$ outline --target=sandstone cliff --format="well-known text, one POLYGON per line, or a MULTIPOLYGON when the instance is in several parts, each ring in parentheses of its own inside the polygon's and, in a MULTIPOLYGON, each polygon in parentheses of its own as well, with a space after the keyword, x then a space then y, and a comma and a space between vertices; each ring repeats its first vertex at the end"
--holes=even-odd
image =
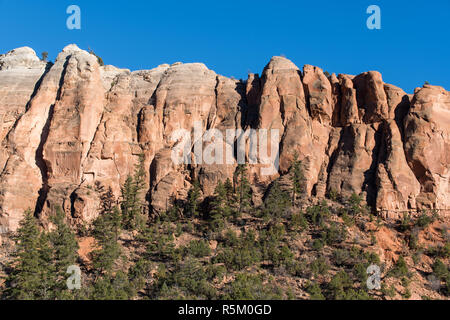
MULTIPOLYGON (((97 182, 110 187, 119 196, 120 186, 134 169, 140 154, 144 156, 147 179, 149 209, 153 212, 165 210, 170 198, 184 199, 195 178, 201 182, 203 196, 211 195, 216 182, 232 177, 237 163, 223 165, 200 163, 193 156, 190 164, 174 164, 171 153, 175 143, 172 138, 175 131, 181 129, 194 133, 194 126, 199 123, 202 131, 209 129, 279 129, 279 172, 268 175, 262 174, 263 165, 251 164, 250 169, 256 203, 260 200, 264 187, 288 171, 295 153, 302 160, 306 179, 306 193, 312 199, 323 197, 331 191, 347 196, 353 193, 361 194, 373 208, 390 217, 397 217, 400 211, 424 208, 450 209, 450 93, 440 87, 426 85, 409 95, 399 88, 384 83, 380 73, 372 71, 353 76, 345 74, 326 76, 320 68, 307 65, 301 70, 285 57, 272 57, 261 76, 251 73, 245 82, 220 76, 199 63, 163 65, 151 70, 134 71, 99 65, 96 57, 70 44, 58 56, 53 64, 41 62, 31 48, 19 48, 0 56, 0 226, 15 230, 25 210, 30 207, 44 220, 54 205, 61 205, 74 222, 90 221, 95 217, 99 201, 93 185, 97 182)), ((223 143, 233 150, 235 139, 223 143)), ((193 150, 197 137, 193 137, 189 150, 193 150)))

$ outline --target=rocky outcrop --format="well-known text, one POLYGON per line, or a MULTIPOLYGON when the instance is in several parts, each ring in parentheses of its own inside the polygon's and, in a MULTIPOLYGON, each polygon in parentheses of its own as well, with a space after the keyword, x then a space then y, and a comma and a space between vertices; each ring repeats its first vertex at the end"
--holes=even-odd
POLYGON ((426 85, 424 87, 416 90, 411 103, 411 107, 404 121, 404 127, 405 143, 404 147, 407 161, 420 184, 420 193, 417 197, 416 201, 422 206, 430 208, 442 208, 447 209, 450 205, 450 165, 450 93, 442 88, 426 85))
POLYGON ((302 71, 285 57, 273 57, 260 75, 250 73, 247 81, 239 81, 218 75, 200 63, 162 65, 151 70, 131 71, 110 66, 100 66, 95 56, 70 44, 58 56, 53 65, 41 62, 31 48, 20 48, 0 56, 0 225, 15 230, 26 208, 32 208, 45 224, 47 215, 59 204, 74 223, 89 221, 96 217, 99 200, 96 185, 110 186, 118 197, 120 188, 143 154, 146 177, 149 212, 156 213, 166 210, 173 199, 185 199, 194 179, 200 182, 204 198, 211 195, 217 182, 232 178, 239 159, 247 161, 256 203, 262 195, 265 188, 275 179, 288 173, 295 155, 302 161, 306 182, 306 194, 311 200, 325 196, 327 192, 338 192, 345 196, 360 193, 375 210, 386 210, 388 216, 397 217, 398 211, 425 208, 450 209, 450 162, 449 149, 450 93, 441 88, 427 85, 409 96, 399 88, 383 82, 380 73, 372 71, 355 76, 342 74, 326 76, 319 67, 305 65, 302 71), (252 155, 251 142, 270 151, 272 146, 264 146, 264 139, 250 135, 251 131, 278 130, 279 135, 274 143, 279 152, 279 167, 274 172, 261 154, 252 155), (185 163, 174 162, 174 149, 185 152, 185 163), (243 157, 235 155, 240 141, 246 141, 243 157), (237 135, 227 136, 227 130, 237 130, 237 135), (220 148, 211 147, 219 141, 223 142, 220 148), (207 160, 219 158, 224 160, 220 163, 207 160))
POLYGON ((413 172, 407 164, 406 157, 403 148, 402 138, 398 127, 394 120, 389 120, 383 124, 381 141, 381 148, 376 175, 377 192, 376 203, 376 208, 387 210, 403 211, 417 207, 416 199, 420 191, 420 184, 413 172))

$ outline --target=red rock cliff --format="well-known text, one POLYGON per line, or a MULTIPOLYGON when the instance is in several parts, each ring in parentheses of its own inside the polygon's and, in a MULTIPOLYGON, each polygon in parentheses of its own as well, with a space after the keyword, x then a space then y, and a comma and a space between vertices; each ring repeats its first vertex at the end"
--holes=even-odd
MULTIPOLYGON (((278 173, 263 176, 261 164, 250 165, 251 178, 256 194, 277 177, 287 172, 296 152, 304 166, 307 193, 312 198, 320 198, 332 189, 346 197, 355 192, 364 196, 369 204, 378 209, 389 210, 393 216, 399 210, 422 208, 450 209, 450 93, 439 87, 426 85, 409 95, 397 87, 384 83, 380 73, 373 71, 354 76, 344 74, 325 76, 321 68, 305 65, 302 72, 287 58, 273 57, 261 75, 250 74, 247 81, 239 81, 218 75, 201 63, 162 65, 154 69, 132 72, 110 66, 99 66, 96 57, 70 44, 59 54, 54 64, 47 64, 39 60, 31 48, 19 48, 0 57, 0 225, 15 230, 26 208, 31 208, 44 218, 54 205, 61 205, 74 220, 89 221, 95 217, 98 206, 98 196, 92 187, 96 181, 110 187, 118 195, 122 184, 143 153, 147 175, 149 208, 156 212, 165 210, 169 197, 184 198, 194 179, 199 179, 204 196, 212 194, 216 182, 232 177, 236 164, 210 165, 194 161, 189 165, 176 165, 170 157, 173 147, 172 134, 180 128, 193 132, 195 123, 200 123, 201 129, 278 129, 280 133, 280 162, 278 173)), ((231 146, 235 141, 224 141, 231 146)))

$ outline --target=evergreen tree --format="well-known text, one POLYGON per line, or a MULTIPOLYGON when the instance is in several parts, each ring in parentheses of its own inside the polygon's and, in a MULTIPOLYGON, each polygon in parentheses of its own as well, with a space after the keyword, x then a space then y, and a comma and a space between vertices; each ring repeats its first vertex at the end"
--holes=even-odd
POLYGON ((130 292, 130 296, 136 296, 138 292, 145 288, 147 278, 152 266, 151 262, 148 261, 145 257, 141 257, 135 262, 133 266, 131 266, 128 272, 128 277, 130 292))
POLYGON ((269 216, 273 218, 278 219, 282 218, 286 213, 290 206, 290 202, 289 195, 286 191, 282 190, 278 181, 275 181, 270 189, 266 198, 264 202, 264 206, 263 211, 264 215, 269 216))
POLYGON ((226 213, 227 217, 233 215, 235 216, 239 214, 236 208, 236 199, 233 185, 229 178, 228 177, 223 186, 225 190, 225 204, 224 206, 226 210, 226 213))
POLYGON ((138 229, 142 227, 144 223, 144 218, 142 214, 142 211, 144 207, 143 191, 145 187, 144 155, 140 155, 138 164, 136 165, 134 175, 132 176, 128 176, 124 184, 121 189, 122 197, 121 206, 124 228, 133 230, 138 229))
POLYGON ((103 276, 103 277, 98 279, 94 284, 91 298, 94 300, 130 300, 133 296, 133 289, 130 285, 128 278, 125 272, 118 270, 113 276, 112 274, 103 276))
POLYGON ((305 178, 303 172, 302 165, 301 161, 298 160, 298 156, 297 151, 294 155, 294 160, 290 171, 291 171, 292 193, 292 204, 294 205, 296 201, 298 195, 299 195, 304 192, 304 182, 305 178))
POLYGON ((232 203, 233 201, 233 195, 234 193, 233 186, 229 178, 228 177, 224 184, 224 187, 226 196, 228 203, 232 203))
POLYGON ((107 203, 101 205, 104 211, 93 223, 93 234, 95 238, 97 249, 92 252, 92 264, 95 270, 95 278, 91 294, 91 298, 97 300, 104 300, 131 299, 131 288, 125 273, 115 268, 114 267, 121 255, 121 248, 119 242, 119 237, 121 229, 120 209, 117 206, 109 207, 107 199, 107 203))
POLYGON ((193 184, 192 188, 189 190, 188 195, 187 203, 185 211, 185 215, 188 217, 198 217, 199 215, 199 210, 198 206, 199 206, 200 191, 201 191, 199 182, 196 180, 193 184))
POLYGON ((104 215, 109 217, 111 219, 111 223, 115 229, 120 230, 123 226, 121 217, 121 213, 117 205, 116 199, 112 191, 112 188, 110 187, 105 191, 103 187, 99 190, 101 191, 100 198, 101 202, 100 207, 100 215, 104 215))
POLYGON ((247 168, 245 164, 239 164, 235 171, 234 178, 234 183, 237 196, 237 201, 239 205, 238 214, 240 216, 242 212, 249 209, 251 205, 251 201, 252 197, 251 192, 251 187, 249 181, 247 177, 247 168))
POLYGON ((78 257, 77 251, 79 248, 75 234, 65 222, 65 215, 59 206, 56 209, 55 215, 51 217, 51 220, 55 226, 55 229, 49 233, 49 239, 52 245, 54 254, 53 259, 53 263, 55 271, 56 288, 55 293, 56 297, 62 299, 71 297, 69 290, 68 292, 66 283, 67 277, 67 268, 72 265, 75 265, 78 257))
POLYGON ((31 300, 45 298, 49 298, 47 291, 51 285, 46 263, 51 259, 51 254, 48 248, 48 239, 41 236, 37 222, 30 209, 24 213, 24 218, 20 221, 20 225, 14 238, 16 246, 16 250, 13 255, 13 260, 9 266, 12 270, 7 279, 6 299, 31 300))
POLYGON ((215 189, 215 190, 211 204, 210 215, 211 221, 211 225, 213 229, 221 229, 224 224, 223 220, 230 216, 231 212, 231 209, 228 204, 227 197, 227 190, 224 184, 220 180, 218 184, 215 189))
POLYGON ((55 260, 55 252, 51 245, 50 238, 48 233, 42 232, 39 238, 39 262, 41 266, 39 276, 40 274, 40 284, 37 299, 44 300, 50 300, 56 298, 57 294, 56 285, 57 287, 57 270, 54 262, 55 260))
POLYGON ((92 252, 93 258, 93 266, 97 271, 97 275, 108 273, 111 273, 115 262, 120 257, 120 246, 118 242, 119 238, 120 226, 118 223, 120 215, 118 207, 114 207, 110 213, 102 214, 93 222, 93 232, 96 242, 97 249, 92 252))

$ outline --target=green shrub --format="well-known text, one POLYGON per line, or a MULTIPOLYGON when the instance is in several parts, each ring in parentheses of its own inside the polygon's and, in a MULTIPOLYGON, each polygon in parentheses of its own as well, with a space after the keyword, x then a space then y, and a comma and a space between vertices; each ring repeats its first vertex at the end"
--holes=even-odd
POLYGON ((324 243, 322 239, 315 239, 312 244, 312 248, 317 251, 319 251, 323 249, 324 245, 324 243))
POLYGON ((446 279, 448 275, 449 272, 447 267, 440 259, 436 259, 432 266, 433 272, 434 275, 438 278, 442 280, 446 279))
POLYGON ((249 266, 251 266, 261 261, 261 254, 260 250, 256 250, 252 247, 240 247, 236 248, 226 248, 217 254, 213 259, 213 263, 224 263, 228 270, 240 270, 249 266))
POLYGON ((317 283, 312 283, 314 284, 309 283, 306 287, 306 291, 310 294, 310 299, 313 300, 325 300, 325 296, 324 296, 320 287, 317 283))
POLYGON ((384 296, 387 296, 391 298, 395 297, 396 291, 394 285, 387 287, 385 283, 382 282, 381 285, 381 291, 384 296))
POLYGON ((189 246, 185 249, 187 250, 187 254, 190 254, 195 257, 199 258, 203 257, 208 256, 211 254, 211 250, 208 242, 204 240, 192 240, 189 244, 189 246))
POLYGON ((353 268, 353 274, 358 281, 365 287, 368 276, 367 273, 367 265, 362 263, 357 263, 353 268))
POLYGON ((275 266, 276 266, 285 265, 283 266, 289 265, 292 261, 294 255, 290 249, 285 245, 283 245, 280 249, 275 251, 275 253, 272 257, 272 260, 275 266))
POLYGON ((416 233, 413 232, 409 235, 408 244, 410 248, 410 249, 415 250, 418 248, 418 237, 416 233))
POLYGON ((278 300, 283 298, 283 290, 279 287, 272 283, 263 283, 263 277, 259 275, 251 275, 242 273, 238 274, 233 282, 226 287, 226 292, 222 298, 226 300, 278 300))
POLYGON ((409 271, 406 263, 403 257, 401 255, 389 273, 392 276, 398 278, 405 277, 409 275, 409 271))
POLYGON ((415 223, 415 225, 422 229, 427 227, 427 226, 433 222, 433 218, 429 216, 424 212, 418 218, 415 223))
POLYGON ((367 260, 368 264, 374 264, 379 265, 380 263, 380 259, 377 253, 368 251, 369 252, 364 252, 364 258, 367 260))
POLYGON ((303 230, 307 229, 308 225, 308 222, 303 213, 299 213, 297 214, 293 214, 291 218, 290 225, 290 229, 292 230, 296 230, 298 229, 303 230))
POLYGON ((349 276, 345 271, 342 270, 335 274, 330 282, 329 281, 328 287, 330 291, 332 297, 336 300, 341 300, 346 299, 346 295, 345 291, 352 286, 352 282, 349 276))
POLYGON ((292 261, 291 263, 286 266, 287 270, 291 275, 299 277, 306 277, 307 270, 307 266, 305 262, 292 261))
POLYGON ((399 230, 402 232, 409 230, 411 226, 411 218, 409 214, 408 213, 404 213, 399 227, 399 230))
POLYGON ((354 217, 352 217, 348 214, 347 210, 343 209, 341 212, 341 218, 342 218, 345 225, 350 227, 351 226, 355 224, 355 222, 354 217))
POLYGON ((362 201, 363 200, 361 196, 357 195, 356 193, 352 193, 352 194, 348 200, 348 204, 347 205, 349 209, 349 211, 352 215, 356 215, 363 212, 363 206, 361 205, 362 201))
POLYGON ((450 242, 446 242, 446 243, 444 246, 438 245, 434 247, 431 246, 426 250, 426 254, 433 257, 447 258, 450 257, 450 242))
POLYGON ((348 265, 350 262, 350 255, 348 251, 344 249, 335 249, 332 253, 332 258, 335 264, 338 266, 348 265))
POLYGON ((316 259, 310 264, 310 266, 311 272, 315 275, 325 275, 328 271, 330 268, 329 264, 328 263, 324 257, 320 257, 316 259))
POLYGON ((332 223, 329 228, 325 228, 324 232, 322 234, 322 238, 326 244, 330 245, 334 245, 342 242, 346 240, 347 236, 347 232, 345 227, 344 225, 340 226, 336 223, 332 223))
POLYGON ((197 260, 189 258, 184 261, 177 264, 171 273, 166 273, 166 276, 160 279, 157 284, 160 288, 158 294, 159 298, 164 298, 165 293, 163 289, 164 284, 173 295, 173 288, 178 288, 175 292, 183 298, 190 299, 194 297, 208 299, 213 299, 217 297, 216 289, 210 284, 211 279, 208 278, 208 274, 202 264, 197 260))
POLYGON ((328 198, 333 201, 338 201, 339 199, 339 194, 336 190, 332 189, 330 189, 327 194, 328 198))
POLYGON ((326 221, 330 214, 328 206, 325 200, 320 204, 308 207, 306 213, 307 216, 310 221, 314 224, 318 226, 323 226, 324 222, 326 221))
POLYGON ((371 298, 367 292, 361 289, 360 290, 356 290, 351 288, 347 290, 342 298, 344 300, 371 300, 371 298))

